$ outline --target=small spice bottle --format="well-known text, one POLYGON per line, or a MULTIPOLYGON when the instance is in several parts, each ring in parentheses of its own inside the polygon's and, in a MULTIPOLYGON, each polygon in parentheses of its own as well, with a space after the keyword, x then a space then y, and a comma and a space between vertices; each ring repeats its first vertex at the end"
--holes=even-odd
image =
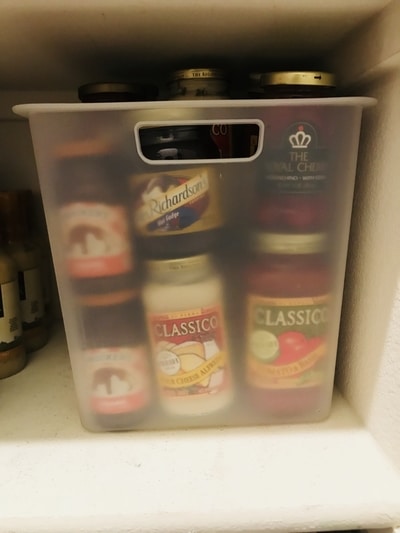
POLYGON ((30 237, 25 206, 25 191, 0 191, 0 207, 1 231, 6 244, 5 249, 15 262, 18 274, 19 298, 20 302, 24 344, 28 352, 36 350, 44 346, 48 340, 48 331, 44 323, 44 298, 42 282, 40 249, 30 237))
POLYGON ((158 92, 157 87, 151 84, 128 82, 95 82, 80 86, 78 89, 78 95, 80 100, 85 103, 116 102, 145 101, 151 101, 156 99, 158 92))
POLYGON ((5 378, 17 373, 25 367, 27 360, 25 348, 23 344, 20 305, 19 299, 18 280, 16 266, 12 259, 0 248, 0 378, 5 378))
MULTIPOLYGON (((222 69, 216 68, 195 68, 191 69, 184 69, 173 72, 170 78, 169 88, 171 100, 211 100, 228 99, 228 82, 226 74, 222 69)), ((218 152, 216 157, 227 158, 232 157, 232 128, 226 124, 214 123, 208 129, 208 135, 217 148, 218 152)))
MULTIPOLYGON (((307 105, 299 100, 299 106, 290 106, 280 105, 267 108, 265 112, 266 125, 264 139, 264 150, 265 166, 258 181, 254 213, 254 222, 261 229, 273 232, 304 233, 327 231, 332 216, 329 199, 332 185, 329 180, 331 160, 334 155, 333 142, 335 131, 335 108, 318 105, 307 105)), ((330 97, 335 95, 335 84, 334 77, 331 73, 311 72, 274 72, 262 74, 260 83, 264 88, 264 98, 297 99, 330 97)))
POLYGON ((83 342, 83 355, 86 380, 87 394, 91 412, 100 429, 109 430, 121 430, 132 429, 147 416, 152 399, 151 377, 142 304, 134 291, 129 297, 128 293, 115 294, 113 299, 104 301, 101 296, 86 296, 79 299, 81 306, 81 335, 83 342))
POLYGON ((138 245, 144 252, 147 257, 167 258, 193 254, 209 251, 218 241, 224 221, 224 209, 221 204, 222 190, 220 173, 217 167, 196 165, 187 168, 165 169, 161 172, 136 175, 132 176, 130 180, 132 195, 132 210, 133 224, 138 240, 138 245))
POLYGON ((78 294, 100 294, 123 290, 131 284, 134 266, 132 245, 127 210, 125 203, 127 194, 125 177, 126 173, 121 160, 107 141, 93 138, 64 144, 59 146, 56 153, 57 167, 57 174, 55 178, 55 189, 56 199, 60 209, 60 222, 65 251, 66 269, 74 289, 78 294))
POLYGON ((147 273, 147 281, 143 290, 143 297, 146 311, 148 328, 161 403, 165 411, 171 415, 197 417, 219 412, 228 406, 233 398, 233 392, 222 289, 221 279, 215 270, 209 255, 203 255, 164 261, 146 261, 147 273))
POLYGON ((326 234, 290 235, 258 233, 251 236, 252 257, 244 273, 246 294, 245 371, 249 399, 255 409, 269 415, 275 420, 317 417, 332 385, 332 376, 327 374, 335 355, 326 342, 330 324, 329 309, 331 286, 331 273, 326 253, 326 234))

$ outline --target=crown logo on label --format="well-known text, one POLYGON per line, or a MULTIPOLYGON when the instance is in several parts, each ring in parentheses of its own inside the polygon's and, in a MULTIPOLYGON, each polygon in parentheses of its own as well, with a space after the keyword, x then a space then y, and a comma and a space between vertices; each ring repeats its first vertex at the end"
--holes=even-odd
POLYGON ((303 149, 307 148, 311 141, 312 140, 311 135, 304 133, 303 128, 303 126, 299 126, 296 134, 293 134, 289 136, 289 141, 293 149, 303 149))

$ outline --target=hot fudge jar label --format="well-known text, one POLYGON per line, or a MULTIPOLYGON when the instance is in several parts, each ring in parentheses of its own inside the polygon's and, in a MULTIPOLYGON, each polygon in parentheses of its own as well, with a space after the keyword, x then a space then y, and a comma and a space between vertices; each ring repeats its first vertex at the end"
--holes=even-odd
POLYGON ((249 295, 247 305, 246 377, 248 385, 258 388, 279 389, 298 388, 318 386, 322 383, 324 374, 323 366, 326 353, 326 334, 328 319, 328 295, 304 298, 271 298, 253 295, 249 295))
POLYGON ((215 394, 226 390, 230 384, 222 308, 218 305, 176 312, 158 314, 148 313, 148 319, 149 331, 153 348, 158 383, 163 395, 171 397, 193 395, 198 396, 215 394))
POLYGON ((219 173, 211 167, 203 168, 194 167, 181 170, 163 172, 134 177, 131 181, 135 197, 133 215, 134 226, 138 234, 145 236, 155 236, 181 234, 209 230, 221 226, 222 218, 220 206, 219 181, 219 173))
POLYGON ((106 414, 115 414, 140 410, 148 404, 150 399, 149 369, 147 361, 147 354, 144 346, 138 345, 134 346, 123 346, 92 348, 84 351, 87 372, 90 384, 90 396, 92 409, 97 413, 106 414))
POLYGON ((266 164, 264 182, 265 192, 284 193, 316 193, 325 191, 328 178, 328 150, 320 145, 316 128, 312 124, 305 122, 295 122, 288 127, 283 135, 280 148, 266 148, 266 164))
POLYGON ((92 202, 73 202, 61 208, 61 219, 64 241, 66 248, 68 273, 75 278, 92 278, 116 275, 129 272, 132 268, 132 261, 129 231, 125 209, 123 207, 92 202))

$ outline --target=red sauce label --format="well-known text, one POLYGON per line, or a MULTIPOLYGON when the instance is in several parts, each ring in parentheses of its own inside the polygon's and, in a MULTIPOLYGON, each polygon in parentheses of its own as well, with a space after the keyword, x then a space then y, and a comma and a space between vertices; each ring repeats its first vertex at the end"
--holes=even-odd
POLYGON ((67 257, 67 266, 69 274, 75 278, 93 278, 107 276, 112 276, 129 272, 132 268, 132 261, 129 231, 126 214, 123 207, 111 206, 103 204, 81 202, 67 205, 61 209, 62 228, 67 257))
POLYGON ((145 348, 141 346, 127 346, 125 347, 114 347, 87 349, 84 354, 88 376, 90 383, 91 404, 93 411, 102 414, 116 414, 136 411, 146 406, 150 400, 150 391, 149 370, 145 348))
POLYGON ((279 389, 311 387, 320 385, 324 378, 323 365, 327 350, 326 341, 326 334, 328 319, 328 296, 311 297, 307 298, 269 298, 252 295, 248 296, 247 318, 246 371, 248 385, 258 388, 279 389))
POLYGON ((160 314, 148 314, 148 323, 155 361, 157 375, 159 386, 164 396, 180 396, 214 394, 226 389, 230 382, 225 336, 225 329, 221 306, 216 306, 200 308, 179 312, 160 314))

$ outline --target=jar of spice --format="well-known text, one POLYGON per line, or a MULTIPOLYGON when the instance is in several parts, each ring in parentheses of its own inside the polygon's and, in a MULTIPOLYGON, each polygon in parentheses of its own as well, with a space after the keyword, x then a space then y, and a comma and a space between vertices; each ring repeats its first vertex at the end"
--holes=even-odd
POLYGON ((122 430, 131 429, 145 418, 148 412, 152 398, 151 380, 143 312, 140 300, 136 296, 126 299, 127 295, 122 294, 114 298, 112 305, 90 296, 80 298, 81 310, 81 336, 83 340, 83 354, 87 391, 91 412, 101 430, 122 430))
MULTIPOLYGON (((309 105, 287 106, 283 104, 275 107, 267 107, 265 119, 266 123, 264 143, 265 167, 258 181, 254 221, 259 228, 273 232, 303 233, 327 231, 332 215, 330 204, 331 184, 329 179, 331 162, 332 146, 335 130, 335 108, 325 108, 320 105, 309 105)), ((333 74, 321 72, 273 72, 261 75, 261 84, 264 88, 264 98, 323 98, 335 95, 335 83, 333 74)))
POLYGON ((168 414, 182 416, 197 417, 219 412, 227 407, 233 399, 233 391, 221 280, 216 272, 209 255, 200 255, 191 257, 164 261, 150 261, 146 263, 148 278, 143 290, 143 296, 147 317, 147 323, 162 406, 168 414))
POLYGON ((326 254, 326 234, 290 235, 259 233, 252 236, 253 256, 245 271, 246 302, 245 365, 247 388, 250 400, 254 408, 269 415, 275 420, 291 418, 309 419, 316 418, 331 390, 333 376, 327 375, 335 355, 326 342, 330 324, 329 309, 331 286, 331 272, 326 254))
POLYGON ((123 290, 131 285, 134 267, 133 252, 126 203, 127 192, 125 178, 127 171, 121 164, 121 160, 108 142, 93 138, 59 145, 56 155, 57 161, 57 174, 55 178, 55 187, 56 199, 60 208, 60 221, 66 256, 66 267, 74 289, 81 294, 91 294, 108 293, 123 290))
POLYGON ((5 243, 5 249, 15 262, 18 274, 19 298, 20 302, 24 344, 28 352, 36 350, 44 346, 48 340, 48 331, 44 319, 45 314, 44 295, 42 281, 42 259, 40 250, 29 234, 29 228, 27 216, 25 191, 0 191, 0 209, 1 231, 5 243))
POLYGON ((21 317, 17 273, 16 266, 12 259, 0 248, 0 378, 5 378, 17 373, 25 367, 27 359, 25 348, 23 343, 21 317))

